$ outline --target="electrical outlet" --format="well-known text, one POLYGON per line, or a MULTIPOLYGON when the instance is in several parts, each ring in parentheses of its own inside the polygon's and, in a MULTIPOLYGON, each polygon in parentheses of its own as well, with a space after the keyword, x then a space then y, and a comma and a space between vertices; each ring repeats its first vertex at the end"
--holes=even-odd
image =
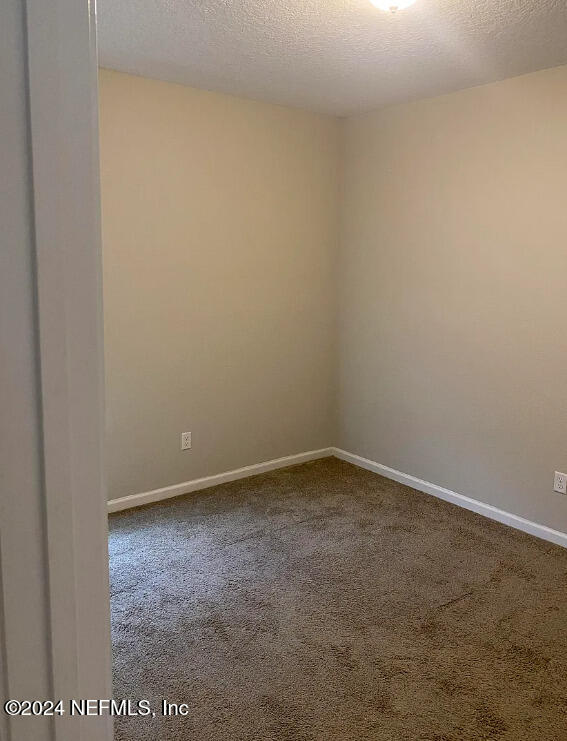
POLYGON ((185 432, 181 433, 181 450, 186 450, 191 449, 192 445, 191 434, 191 432, 185 432))
POLYGON ((567 494, 567 473, 557 472, 556 470, 554 481, 554 492, 562 494, 567 494))

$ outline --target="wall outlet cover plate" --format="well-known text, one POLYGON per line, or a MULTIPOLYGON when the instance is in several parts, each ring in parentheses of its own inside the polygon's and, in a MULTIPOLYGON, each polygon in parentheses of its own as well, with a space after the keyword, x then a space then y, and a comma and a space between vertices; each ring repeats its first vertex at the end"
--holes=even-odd
POLYGON ((554 491, 561 494, 567 494, 567 474, 560 472, 556 471, 554 481, 554 491))

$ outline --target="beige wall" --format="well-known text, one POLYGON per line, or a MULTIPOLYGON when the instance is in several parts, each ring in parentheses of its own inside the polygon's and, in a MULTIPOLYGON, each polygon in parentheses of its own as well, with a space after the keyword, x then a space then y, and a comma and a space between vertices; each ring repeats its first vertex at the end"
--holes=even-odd
POLYGON ((334 262, 336 255, 338 199, 338 122, 331 118, 103 70, 100 75, 100 103, 109 496, 114 498, 332 444, 334 354, 334 262), (193 432, 193 450, 180 452, 180 432, 193 432))
POLYGON ((333 445, 556 528, 567 530, 567 498, 552 493, 553 470, 567 470, 567 66, 343 121, 102 70, 100 79, 109 485, 111 499, 293 453, 333 445), (193 431, 193 450, 181 453, 178 440, 182 430, 193 431), (338 272, 336 261, 338 201, 342 204, 338 272), (339 332, 336 337, 337 277, 339 332))
POLYGON ((567 471, 567 67, 563 67, 350 119, 345 123, 344 201, 340 266, 340 344, 339 445, 354 453, 551 526, 567 531, 567 498, 552 493, 554 469, 567 471))

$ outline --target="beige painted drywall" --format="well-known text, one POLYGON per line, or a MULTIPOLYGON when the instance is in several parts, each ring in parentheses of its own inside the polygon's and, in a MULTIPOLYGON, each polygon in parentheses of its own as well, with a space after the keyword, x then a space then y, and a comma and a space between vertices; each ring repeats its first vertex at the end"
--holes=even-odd
POLYGON ((564 206, 567 176, 567 68, 562 67, 338 122, 330 118, 102 70, 100 80, 109 496, 113 498, 331 444, 555 528, 567 530, 567 499, 552 493, 553 470, 567 470, 567 210, 564 206), (178 450, 182 430, 193 431, 193 450, 178 450), (335 265, 338 203, 342 211, 338 273, 335 265), (339 333, 335 338, 337 274, 339 333))
POLYGON ((339 313, 339 447, 547 525, 567 531, 567 498, 552 493, 554 469, 567 470, 567 66, 349 119, 344 125, 344 171, 339 313))
POLYGON ((274 458, 330 445, 333 413, 335 267, 338 208, 338 122, 332 118, 108 71, 100 70, 100 116, 107 406, 107 456, 110 499, 136 493, 274 458), (180 432, 193 432, 193 450, 180 452, 180 432))

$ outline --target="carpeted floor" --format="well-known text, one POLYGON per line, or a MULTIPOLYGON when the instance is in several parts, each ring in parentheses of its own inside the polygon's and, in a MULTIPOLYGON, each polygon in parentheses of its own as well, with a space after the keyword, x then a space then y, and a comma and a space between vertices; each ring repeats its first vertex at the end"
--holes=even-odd
POLYGON ((523 741, 561 741, 567 738, 567 551, 334 459, 325 459, 222 486, 110 517, 110 552, 115 684, 115 698, 150 699, 156 718, 116 719, 116 741, 523 741), (188 717, 160 717, 161 699, 190 705, 188 717))

